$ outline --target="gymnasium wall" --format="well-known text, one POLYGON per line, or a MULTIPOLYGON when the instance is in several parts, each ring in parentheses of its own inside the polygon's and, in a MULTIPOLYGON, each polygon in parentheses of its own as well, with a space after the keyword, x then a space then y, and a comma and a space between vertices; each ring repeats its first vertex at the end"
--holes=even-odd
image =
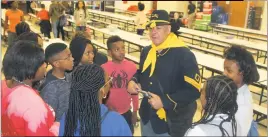
POLYGON ((268 26, 267 21, 267 2, 266 0, 264 5, 262 17, 261 28, 262 31, 266 31, 267 33, 267 24, 268 26))
MULTIPOLYGON (((140 1, 127 1, 127 3, 123 3, 123 1, 115 1, 115 6, 113 7, 120 9, 126 10, 130 5, 138 5, 138 2, 140 1)), ((152 9, 153 2, 151 1, 143 1, 141 2, 145 4, 145 10, 144 10, 146 14, 148 10, 152 9)))
POLYGON ((187 1, 157 1, 157 9, 163 9, 167 11, 167 12, 174 11, 184 12, 184 15, 187 15, 187 8, 189 4, 189 2, 187 1))

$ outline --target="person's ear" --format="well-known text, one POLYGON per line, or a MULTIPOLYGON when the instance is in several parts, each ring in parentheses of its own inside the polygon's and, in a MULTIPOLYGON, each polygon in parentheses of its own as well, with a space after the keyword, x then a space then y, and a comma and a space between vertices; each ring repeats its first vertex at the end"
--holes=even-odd
POLYGON ((55 67, 59 67, 59 61, 53 61, 51 64, 55 67))

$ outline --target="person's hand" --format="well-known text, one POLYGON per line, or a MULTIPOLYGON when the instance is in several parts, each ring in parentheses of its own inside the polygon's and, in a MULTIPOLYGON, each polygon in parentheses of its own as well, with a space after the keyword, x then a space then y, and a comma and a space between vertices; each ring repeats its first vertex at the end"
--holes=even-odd
POLYGON ((132 114, 132 124, 135 125, 136 125, 137 119, 137 111, 133 111, 132 114))
POLYGON ((130 94, 138 94, 138 91, 142 90, 141 89, 140 85, 139 85, 133 81, 131 80, 128 84, 128 88, 127 89, 130 94))
POLYGON ((163 108, 163 104, 161 98, 157 95, 150 92, 148 92, 152 97, 148 100, 149 104, 156 110, 157 110, 161 108, 163 108))

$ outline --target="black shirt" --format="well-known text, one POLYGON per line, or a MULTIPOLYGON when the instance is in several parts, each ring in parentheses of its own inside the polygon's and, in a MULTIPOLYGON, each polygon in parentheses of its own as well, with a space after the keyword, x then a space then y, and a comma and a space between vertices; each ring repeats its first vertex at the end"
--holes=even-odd
MULTIPOLYGON (((173 48, 166 49, 161 52, 166 53, 162 56, 158 55, 156 63, 155 70, 152 76, 153 77, 149 77, 150 71, 150 65, 145 72, 141 72, 143 65, 151 46, 147 46, 149 47, 145 47, 141 53, 139 69, 134 76, 133 80, 141 84, 142 90, 151 92, 158 95, 161 99, 163 103, 165 111, 169 113, 173 111, 181 106, 186 106, 194 102, 199 98, 200 94, 199 92, 200 88, 200 82, 201 82, 199 70, 196 59, 193 53, 189 49, 185 47, 173 48)), ((160 120, 157 115, 156 112, 150 105, 147 98, 143 98, 140 108, 139 112, 142 120, 145 125, 149 120, 155 133, 159 134, 167 132, 168 128, 167 124, 164 120, 160 120)))
POLYGON ((188 14, 191 14, 195 12, 196 6, 193 4, 189 4, 188 7, 188 11, 189 9, 188 14))

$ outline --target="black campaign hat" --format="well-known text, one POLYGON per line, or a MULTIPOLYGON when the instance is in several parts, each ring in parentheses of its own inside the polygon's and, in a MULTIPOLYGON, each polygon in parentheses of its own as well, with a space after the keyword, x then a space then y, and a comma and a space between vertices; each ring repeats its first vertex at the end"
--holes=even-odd
POLYGON ((150 20, 146 26, 147 27, 154 28, 152 27, 163 25, 170 25, 169 16, 167 11, 165 10, 154 10, 151 15, 150 20))

